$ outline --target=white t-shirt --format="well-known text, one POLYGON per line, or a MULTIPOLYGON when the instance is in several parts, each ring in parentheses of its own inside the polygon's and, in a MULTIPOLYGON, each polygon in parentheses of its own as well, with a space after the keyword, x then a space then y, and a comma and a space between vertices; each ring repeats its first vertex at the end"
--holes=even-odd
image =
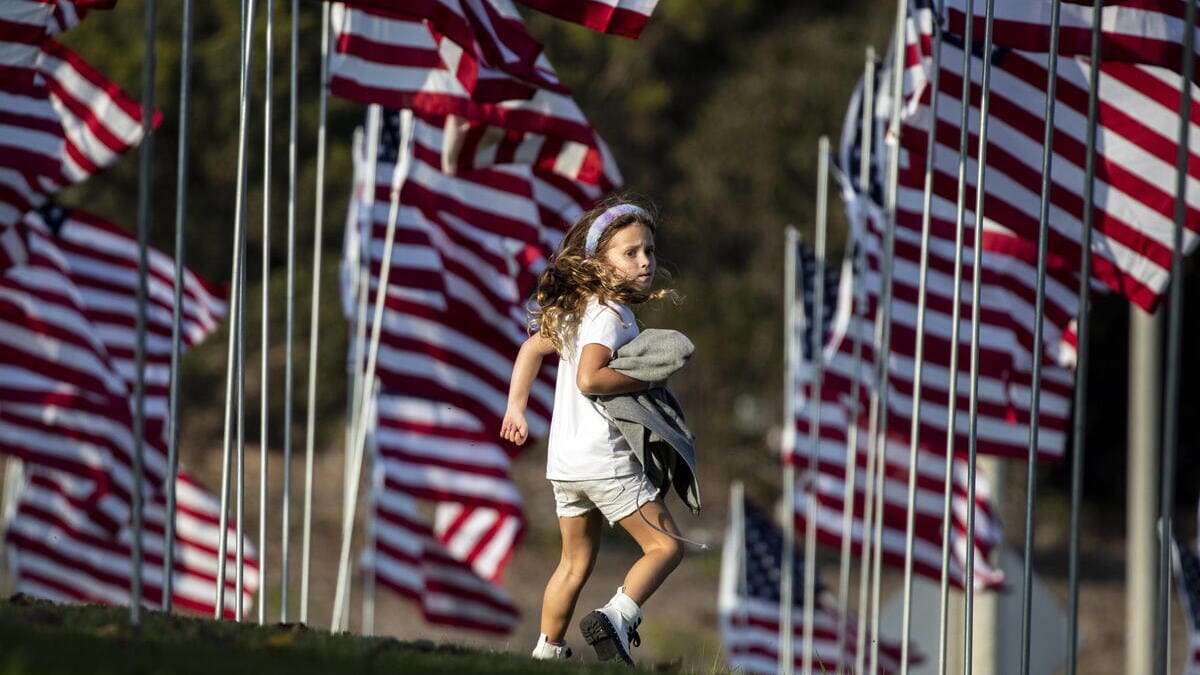
POLYGON ((576 333, 574 344, 566 345, 558 367, 554 406, 548 441, 547 479, 570 481, 602 479, 638 473, 642 470, 630 447, 616 426, 604 415, 599 406, 581 393, 577 385, 578 358, 586 344, 596 343, 615 351, 638 335, 635 317, 630 309, 617 303, 603 304, 594 298, 589 301, 576 333))

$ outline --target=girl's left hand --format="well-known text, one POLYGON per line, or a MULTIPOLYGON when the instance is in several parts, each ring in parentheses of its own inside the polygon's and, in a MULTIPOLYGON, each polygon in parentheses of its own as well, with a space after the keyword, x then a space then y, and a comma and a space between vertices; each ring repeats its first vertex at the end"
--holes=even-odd
POLYGON ((504 416, 500 432, 501 437, 519 446, 524 444, 528 437, 528 425, 523 412, 508 410, 504 416))

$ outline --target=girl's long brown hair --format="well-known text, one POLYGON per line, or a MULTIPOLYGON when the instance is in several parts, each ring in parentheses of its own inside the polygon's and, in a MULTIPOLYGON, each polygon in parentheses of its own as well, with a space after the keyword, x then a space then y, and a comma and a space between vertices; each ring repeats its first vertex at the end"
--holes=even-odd
MULTIPOLYGON (((623 228, 639 222, 656 234, 659 223, 655 210, 652 206, 621 197, 607 199, 582 216, 566 234, 557 252, 539 278, 535 293, 536 307, 530 311, 529 330, 550 341, 560 355, 564 355, 564 347, 571 344, 589 300, 593 296, 604 302, 614 302, 629 306, 676 295, 673 290, 665 289, 651 291, 641 290, 616 274, 602 258, 614 235, 623 228), (608 209, 621 203, 635 203, 649 215, 626 214, 616 219, 602 233, 593 256, 587 256, 585 249, 586 239, 592 222, 608 209)), ((659 275, 670 278, 665 272, 659 271, 659 275)))

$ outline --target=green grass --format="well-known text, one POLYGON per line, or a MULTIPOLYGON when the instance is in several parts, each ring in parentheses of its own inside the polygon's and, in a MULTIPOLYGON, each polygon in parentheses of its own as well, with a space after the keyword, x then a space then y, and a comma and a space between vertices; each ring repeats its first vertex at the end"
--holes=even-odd
POLYGON ((481 651, 427 641, 404 642, 390 638, 369 638, 343 634, 335 635, 298 624, 259 626, 148 612, 138 630, 129 624, 127 608, 91 606, 61 606, 18 595, 0 602, 0 675, 68 673, 124 674, 213 674, 253 673, 257 675, 309 673, 485 673, 489 674, 627 673, 632 671, 618 665, 590 663, 546 664, 515 655, 481 651))

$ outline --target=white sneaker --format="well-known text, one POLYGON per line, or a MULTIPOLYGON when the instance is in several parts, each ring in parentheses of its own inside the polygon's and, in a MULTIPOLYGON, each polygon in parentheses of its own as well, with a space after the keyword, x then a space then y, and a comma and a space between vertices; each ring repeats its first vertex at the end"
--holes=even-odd
POLYGON ((569 646, 565 643, 559 645, 551 644, 545 634, 541 634, 537 643, 531 655, 536 660, 564 660, 568 659, 572 656, 572 652, 569 646))
POLYGON ((587 643, 593 647, 599 660, 606 661, 619 658, 627 665, 634 665, 630 650, 631 643, 635 646, 640 646, 640 637, 636 630, 641 621, 639 616, 634 623, 627 622, 618 610, 612 607, 607 606, 596 609, 584 617, 580 623, 580 629, 587 643))

